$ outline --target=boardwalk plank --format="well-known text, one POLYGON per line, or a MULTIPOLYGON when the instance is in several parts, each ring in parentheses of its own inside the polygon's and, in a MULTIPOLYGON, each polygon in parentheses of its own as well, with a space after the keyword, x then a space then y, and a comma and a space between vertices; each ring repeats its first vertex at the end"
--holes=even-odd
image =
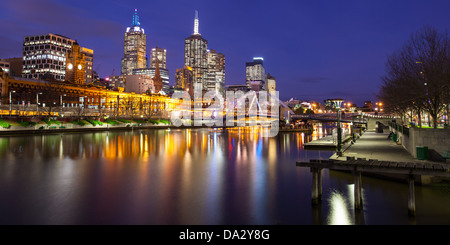
POLYGON ((389 165, 390 168, 397 168, 398 164, 397 162, 391 162, 389 165))
POLYGON ((433 170, 442 171, 444 170, 444 166, 443 168, 442 164, 435 164, 431 167, 433 167, 433 170))
POLYGON ((381 163, 380 161, 375 161, 373 164, 374 167, 379 167, 381 163))
POLYGON ((415 167, 413 168, 418 169, 423 169, 424 168, 424 164, 422 163, 415 163, 415 167))

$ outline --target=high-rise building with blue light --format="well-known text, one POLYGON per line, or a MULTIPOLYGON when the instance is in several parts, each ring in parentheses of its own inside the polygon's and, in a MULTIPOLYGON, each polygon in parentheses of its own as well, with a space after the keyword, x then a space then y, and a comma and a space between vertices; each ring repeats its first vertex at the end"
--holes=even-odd
POLYGON ((195 11, 194 30, 193 34, 189 37, 185 39, 185 61, 184 65, 192 68, 193 74, 193 80, 194 90, 202 90, 207 89, 208 73, 208 44, 207 40, 203 38, 199 32, 199 24, 198 11, 195 11))
POLYGON ((146 57, 146 35, 143 28, 140 27, 139 17, 137 14, 137 8, 135 11, 132 21, 132 26, 127 28, 124 37, 124 56, 121 63, 121 73, 124 75, 131 75, 133 69, 140 68, 145 68, 147 64, 146 57))

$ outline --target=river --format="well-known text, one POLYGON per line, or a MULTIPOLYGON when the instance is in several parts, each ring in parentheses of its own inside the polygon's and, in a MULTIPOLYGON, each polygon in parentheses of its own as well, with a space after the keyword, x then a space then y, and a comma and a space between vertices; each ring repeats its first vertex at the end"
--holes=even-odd
POLYGON ((409 218, 407 214, 407 185, 402 183, 363 176, 363 211, 357 216, 352 208, 353 178, 349 173, 323 170, 323 201, 319 207, 311 207, 311 174, 307 168, 296 167, 296 161, 305 161, 309 159, 328 159, 334 152, 303 150, 303 144, 331 132, 331 128, 320 127, 312 134, 296 132, 280 133, 274 137, 262 137, 260 128, 248 128, 218 129, 201 128, 189 129, 146 129, 138 130, 7 137, 0 137, 0 224, 9 225, 16 224, 57 225, 86 224, 99 225, 109 224, 190 225, 275 225, 348 224, 450 224, 450 185, 426 186, 416 186, 416 218, 409 218))

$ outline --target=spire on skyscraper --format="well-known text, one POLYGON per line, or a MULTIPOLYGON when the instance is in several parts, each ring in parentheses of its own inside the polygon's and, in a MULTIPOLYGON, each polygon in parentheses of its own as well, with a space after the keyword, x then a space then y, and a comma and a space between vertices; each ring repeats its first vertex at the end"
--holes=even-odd
POLYGON ((137 14, 137 9, 135 9, 135 12, 133 16, 132 26, 134 27, 136 26, 140 26, 139 17, 137 14))
POLYGON ((195 10, 195 14, 194 27, 194 33, 192 34, 196 35, 200 35, 199 30, 199 25, 198 12, 199 11, 195 10))

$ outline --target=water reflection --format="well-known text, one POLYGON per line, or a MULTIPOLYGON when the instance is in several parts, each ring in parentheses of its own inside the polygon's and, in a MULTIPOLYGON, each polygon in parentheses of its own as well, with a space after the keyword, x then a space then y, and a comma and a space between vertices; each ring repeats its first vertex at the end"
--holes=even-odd
MULTIPOLYGON (((0 137, 0 224, 304 224, 310 224, 314 214, 311 204, 311 175, 308 169, 295 167, 295 161, 306 161, 310 159, 328 159, 333 152, 303 150, 304 143, 330 132, 331 128, 321 125, 315 133, 281 133, 275 137, 263 137, 262 128, 204 129, 188 129, 116 131, 76 134, 40 135, 21 137, 0 137)), ((344 175, 324 171, 324 190, 337 190, 330 194, 324 193, 324 199, 329 201, 323 208, 324 224, 357 224, 358 220, 353 211, 351 183, 344 175)), ((364 209, 369 202, 368 210, 374 209, 376 201, 365 199, 369 197, 380 199, 379 195, 398 196, 398 192, 393 192, 391 186, 378 187, 378 183, 370 187, 364 182, 364 209), (368 194, 367 188, 375 190, 368 194)), ((391 211, 384 211, 384 217, 392 217, 391 211)), ((444 207, 439 210, 447 214, 448 207, 444 207)), ((322 221, 322 209, 317 217, 322 221)))

